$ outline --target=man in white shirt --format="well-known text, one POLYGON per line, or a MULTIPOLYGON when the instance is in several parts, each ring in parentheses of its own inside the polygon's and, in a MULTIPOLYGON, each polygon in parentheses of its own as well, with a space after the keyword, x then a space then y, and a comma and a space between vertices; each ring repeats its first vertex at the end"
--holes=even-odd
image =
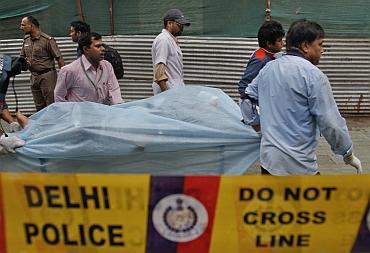
POLYGON ((152 46, 152 57, 154 76, 154 81, 152 85, 154 95, 155 95, 161 92, 172 88, 184 86, 184 78, 183 69, 182 52, 180 48, 176 37, 182 34, 184 26, 190 26, 190 24, 179 9, 170 9, 165 14, 163 19, 164 23, 164 28, 160 34, 154 39, 152 46))

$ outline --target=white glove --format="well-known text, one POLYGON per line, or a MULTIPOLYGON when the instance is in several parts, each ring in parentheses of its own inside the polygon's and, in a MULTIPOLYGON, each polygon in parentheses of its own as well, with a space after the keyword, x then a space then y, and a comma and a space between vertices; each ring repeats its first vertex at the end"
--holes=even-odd
POLYGON ((347 156, 342 157, 344 158, 343 159, 346 165, 347 164, 348 164, 352 166, 357 170, 357 174, 361 174, 362 172, 362 167, 361 162, 355 155, 351 154, 347 156))
POLYGON ((5 137, 5 135, 1 135, 0 140, 0 153, 4 154, 11 153, 15 153, 15 148, 18 148, 24 145, 25 143, 25 141, 21 139, 16 136, 5 137))
POLYGON ((18 122, 12 122, 11 124, 10 122, 9 128, 9 132, 16 132, 22 130, 22 128, 18 122))

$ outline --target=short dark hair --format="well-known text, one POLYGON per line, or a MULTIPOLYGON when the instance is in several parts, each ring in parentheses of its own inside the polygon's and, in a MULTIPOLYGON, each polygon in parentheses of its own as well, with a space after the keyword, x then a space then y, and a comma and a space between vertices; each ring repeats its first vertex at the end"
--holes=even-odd
POLYGON ((35 17, 31 16, 27 16, 27 20, 37 27, 41 26, 40 25, 39 22, 35 17))
POLYGON ((285 32, 282 26, 279 22, 275 21, 267 21, 262 24, 258 31, 258 41, 259 47, 264 48, 267 46, 267 42, 274 43, 280 38, 284 37, 285 33, 285 32))
POLYGON ((166 28, 169 21, 175 21, 173 20, 165 20, 163 21, 164 23, 164 28, 166 28))
POLYGON ((292 23, 288 31, 286 41, 287 46, 287 50, 293 49, 296 48, 300 48, 301 44, 305 42, 311 43, 317 39, 323 38, 325 37, 325 33, 323 29, 318 23, 312 21, 304 20, 306 19, 302 19, 296 21, 292 23))
POLYGON ((98 40, 102 39, 102 36, 99 34, 95 32, 89 32, 84 34, 79 38, 78 42, 79 48, 82 52, 84 51, 84 47, 88 47, 87 48, 91 46, 93 40, 98 40))
POLYGON ((82 21, 74 21, 72 22, 71 22, 70 26, 74 28, 75 31, 78 31, 82 33, 86 33, 90 32, 90 25, 82 21))

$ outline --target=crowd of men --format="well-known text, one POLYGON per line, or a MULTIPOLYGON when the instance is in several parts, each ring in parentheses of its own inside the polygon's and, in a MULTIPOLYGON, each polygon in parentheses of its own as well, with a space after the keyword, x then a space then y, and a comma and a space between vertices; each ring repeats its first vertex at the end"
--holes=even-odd
MULTIPOLYGON (((259 48, 252 54, 238 85, 240 97, 240 106, 244 123, 253 127, 261 136, 261 148, 260 152, 261 174, 278 175, 315 175, 320 174, 317 163, 316 152, 320 134, 324 136, 334 153, 342 156, 345 163, 354 167, 358 173, 362 172, 361 162, 353 153, 353 145, 344 119, 340 114, 333 96, 328 78, 317 66, 323 52, 324 29, 317 23, 305 20, 299 20, 291 24, 286 36, 286 54, 279 54, 283 47, 284 30, 281 24, 275 21, 267 21, 259 28, 258 35, 259 48)), ((82 21, 71 22, 70 35, 73 41, 78 43, 75 61, 65 66, 62 56, 54 39, 40 30, 39 22, 32 15, 22 19, 21 28, 25 34, 24 42, 20 54, 26 59, 31 75, 31 89, 35 105, 38 111, 54 102, 77 102, 88 101, 110 105, 123 103, 113 64, 105 59, 106 48, 100 34, 90 31, 90 26, 82 21), (58 74, 55 68, 55 59, 60 69, 58 74)), ((169 9, 163 17, 163 29, 153 42, 152 47, 153 79, 153 95, 175 88, 184 86, 184 79, 182 53, 177 37, 181 35, 185 26, 191 25, 179 9, 169 9)), ((2 150, 13 152, 15 148, 25 144, 15 139, 13 147, 8 143, 2 150)), ((21 115, 17 114, 18 119, 25 125, 27 120, 21 115)), ((8 123, 15 122, 7 113, 8 123)), ((0 144, 7 139, 3 134, 0 140, 0 144)))

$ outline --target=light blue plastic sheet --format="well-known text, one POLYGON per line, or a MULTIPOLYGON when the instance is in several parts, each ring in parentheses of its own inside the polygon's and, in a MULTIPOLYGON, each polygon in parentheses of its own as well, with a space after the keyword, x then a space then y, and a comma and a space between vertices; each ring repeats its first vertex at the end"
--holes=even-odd
POLYGON ((197 86, 185 86, 187 87, 170 90, 146 99, 110 106, 90 102, 76 103, 55 103, 30 117, 29 125, 17 135, 26 141, 26 145, 18 149, 16 154, 0 156, 0 171, 16 171, 94 173, 149 173, 155 175, 166 175, 224 174, 239 175, 244 173, 259 157, 260 138, 251 127, 244 125, 241 121, 241 111, 233 100, 219 89, 197 86))

